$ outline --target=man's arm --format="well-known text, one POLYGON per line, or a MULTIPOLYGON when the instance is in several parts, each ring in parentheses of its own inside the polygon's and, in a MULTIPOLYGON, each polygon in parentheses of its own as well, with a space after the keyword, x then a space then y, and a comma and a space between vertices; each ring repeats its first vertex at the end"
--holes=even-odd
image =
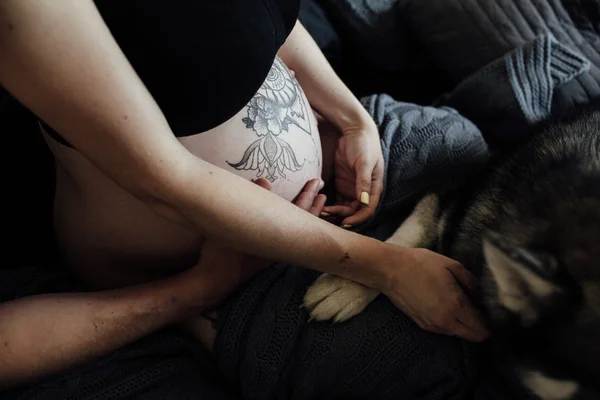
POLYGON ((0 304, 0 389, 32 381, 53 373, 58 373, 101 357, 161 328, 196 316, 217 304, 243 282, 268 265, 264 261, 235 252, 211 241, 206 241, 202 255, 195 266, 175 276, 163 280, 121 289, 82 293, 65 293, 36 295, 0 304))
POLYGON ((83 293, 63 293, 32 296, 0 304, 0 389, 31 381, 50 374, 63 371, 107 354, 152 332, 196 313, 203 308, 201 299, 190 297, 190 289, 199 290, 198 283, 186 281, 185 274, 166 280, 124 289, 83 293))
MULTIPOLYGON (((201 320, 200 313, 208 308, 215 306, 241 283, 269 265, 269 261, 244 255, 213 241, 208 241, 203 244, 201 256, 195 266, 180 274, 164 280, 123 289, 84 293, 64 293, 32 296, 9 302, 0 305, 0 388, 30 381, 51 373, 59 372, 102 356, 167 325, 177 322, 201 320)), ((299 208, 314 215, 319 215, 325 201, 324 195, 318 195, 319 180, 311 180, 295 202, 299 208)), ((259 187, 269 190, 271 185, 263 178, 254 182, 259 187)))

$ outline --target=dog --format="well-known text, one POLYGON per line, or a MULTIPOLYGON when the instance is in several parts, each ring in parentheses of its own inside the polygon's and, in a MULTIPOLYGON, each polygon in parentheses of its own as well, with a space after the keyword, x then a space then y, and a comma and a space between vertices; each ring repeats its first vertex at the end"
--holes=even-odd
MULTIPOLYGON (((564 400, 573 398, 584 388, 600 389, 600 106, 569 116, 539 123, 519 144, 494 156, 483 171, 426 194, 387 242, 409 247, 429 248, 456 260, 480 278, 479 293, 474 301, 480 304, 492 331, 491 342, 500 349, 520 382, 542 400, 564 400)), ((334 275, 323 274, 307 291, 304 301, 313 319, 342 321, 358 314, 380 294, 375 290, 334 275)))

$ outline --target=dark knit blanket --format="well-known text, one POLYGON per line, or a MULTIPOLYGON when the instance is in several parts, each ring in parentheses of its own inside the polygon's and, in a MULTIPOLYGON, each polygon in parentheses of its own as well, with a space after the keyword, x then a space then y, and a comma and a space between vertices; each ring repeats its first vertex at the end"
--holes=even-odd
MULTIPOLYGON (((219 313, 219 333, 215 347, 218 363, 226 378, 248 399, 339 399, 343 398, 378 399, 464 399, 469 388, 474 370, 468 345, 457 339, 426 332, 399 311, 384 297, 377 299, 360 315, 342 324, 308 322, 307 312, 300 307, 306 289, 318 275, 314 271, 278 264, 268 269, 235 295, 219 313)), ((476 127, 451 109, 424 107, 398 102, 385 95, 363 98, 363 103, 379 125, 386 164, 385 192, 377 216, 360 231, 383 240, 387 237, 404 213, 408 212, 420 193, 466 168, 477 168, 487 160, 487 147, 476 127)))
MULTIPOLYGON (((474 364, 468 346, 459 340, 429 333, 420 329, 408 318, 393 308, 387 299, 380 297, 361 314, 342 324, 307 323, 307 312, 299 307, 306 290, 318 273, 278 264, 266 271, 230 300, 221 312, 216 351, 220 368, 230 382, 238 384, 242 394, 249 399, 314 399, 318 398, 411 399, 462 399, 492 391, 499 398, 528 398, 529 394, 510 375, 503 380, 492 366, 486 365, 486 374, 473 385, 474 364)), ((363 98, 363 103, 379 126, 386 165, 385 190, 378 212, 374 219, 359 229, 361 233, 384 240, 392 233, 423 191, 469 169, 478 168, 488 159, 487 147, 476 126, 449 107, 423 107, 395 101, 385 94, 363 98)), ((498 138, 505 132, 516 135, 551 114, 551 101, 556 89, 589 69, 588 59, 558 42, 552 34, 545 34, 498 59, 467 79, 451 93, 440 100, 439 104, 456 105, 467 111, 498 138)))

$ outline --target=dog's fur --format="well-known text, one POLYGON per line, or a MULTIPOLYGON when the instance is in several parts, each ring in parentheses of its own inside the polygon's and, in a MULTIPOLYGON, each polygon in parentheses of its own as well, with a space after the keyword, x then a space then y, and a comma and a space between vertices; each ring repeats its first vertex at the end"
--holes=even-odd
MULTIPOLYGON (((427 194, 388 241, 405 246, 431 248, 460 262, 480 278, 480 294, 478 299, 492 327, 492 342, 500 347, 523 384, 544 400, 560 400, 573 398, 581 387, 600 388, 600 108, 539 125, 521 144, 492 160, 487 170, 441 191, 427 194)), ((304 300, 314 319, 343 321, 361 312, 379 293, 372 289, 336 276, 322 275, 308 291, 304 300)))

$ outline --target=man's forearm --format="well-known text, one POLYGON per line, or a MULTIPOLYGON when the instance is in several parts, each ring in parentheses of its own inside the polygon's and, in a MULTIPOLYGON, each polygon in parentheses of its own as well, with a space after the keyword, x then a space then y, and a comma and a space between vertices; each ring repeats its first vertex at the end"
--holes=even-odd
POLYGON ((136 287, 109 291, 85 293, 64 293, 33 296, 0 304, 0 389, 31 381, 50 374, 63 371, 105 355, 158 329, 187 317, 195 312, 185 298, 179 298, 177 286, 167 280, 136 287))
POLYGON ((355 123, 357 119, 363 119, 368 122, 370 118, 360 103, 335 72, 307 30, 306 30, 299 21, 278 53, 286 65, 295 72, 296 77, 306 94, 311 106, 337 127, 340 129, 348 123, 355 123))

